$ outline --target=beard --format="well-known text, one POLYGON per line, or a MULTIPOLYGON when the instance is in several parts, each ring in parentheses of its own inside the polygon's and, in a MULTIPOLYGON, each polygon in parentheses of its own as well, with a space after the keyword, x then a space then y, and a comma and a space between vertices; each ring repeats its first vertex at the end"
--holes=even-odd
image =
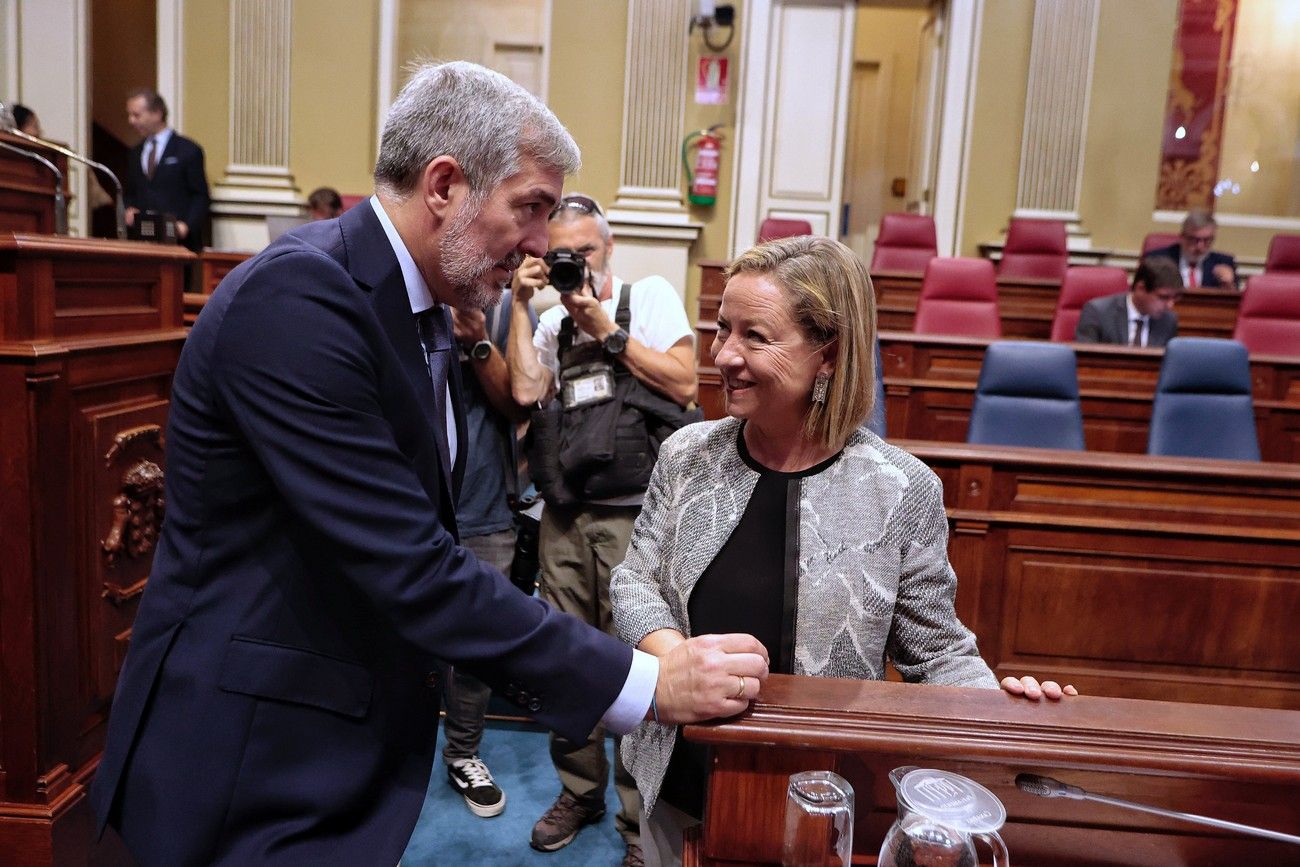
POLYGON ((497 266, 511 273, 522 264, 524 254, 516 249, 501 261, 494 260, 486 253, 486 245, 477 238, 473 230, 473 223, 481 211, 482 203, 468 203, 452 218, 439 242, 439 255, 444 279, 454 291, 461 307, 468 309, 487 309, 498 304, 504 289, 504 281, 497 283, 491 282, 490 273, 497 266))

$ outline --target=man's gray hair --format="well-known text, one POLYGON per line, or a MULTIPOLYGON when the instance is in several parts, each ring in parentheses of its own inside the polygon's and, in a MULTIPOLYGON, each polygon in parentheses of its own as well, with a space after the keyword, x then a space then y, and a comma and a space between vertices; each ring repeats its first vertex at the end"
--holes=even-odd
POLYGON ((1184 233, 1201 229, 1210 226, 1216 226, 1216 222, 1212 213, 1207 209, 1191 209, 1186 215, 1180 229, 1184 233))
POLYGON ((427 64, 416 69, 391 107, 384 126, 374 177, 377 190, 399 199, 408 196, 415 188, 426 165, 441 155, 456 159, 475 196, 485 195, 521 168, 521 157, 529 157, 547 168, 573 175, 580 166, 580 150, 566 129, 541 101, 504 75, 470 62, 457 61, 440 64, 427 64))

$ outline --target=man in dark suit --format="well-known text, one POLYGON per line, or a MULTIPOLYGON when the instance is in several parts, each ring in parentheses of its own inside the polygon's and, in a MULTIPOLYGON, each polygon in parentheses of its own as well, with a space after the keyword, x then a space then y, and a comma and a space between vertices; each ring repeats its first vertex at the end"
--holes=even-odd
POLYGON ((167 124, 168 112, 166 104, 160 95, 150 89, 141 89, 132 93, 126 104, 129 123, 143 139, 131 150, 124 192, 127 225, 134 226, 142 210, 172 215, 175 219, 178 241, 192 251, 199 252, 202 248, 210 201, 202 147, 171 129, 167 124))
POLYGON ((1235 260, 1231 255, 1210 250, 1216 237, 1217 225, 1211 213, 1205 210, 1197 209, 1188 212, 1182 224, 1179 243, 1150 251, 1147 255, 1166 258, 1174 262, 1179 270, 1183 288, 1215 288, 1233 291, 1237 290, 1235 260))
POLYGON ((417 70, 390 110, 375 171, 376 196, 334 220, 313 222, 287 235, 232 272, 215 291, 187 340, 174 380, 167 444, 167 517, 122 670, 92 797, 100 821, 114 824, 141 865, 224 864, 395 864, 406 846, 429 781, 438 715, 437 664, 463 666, 541 722, 579 739, 599 722, 625 732, 647 717, 679 722, 738 713, 756 693, 768 666, 762 646, 750 636, 704 636, 658 658, 643 654, 521 592, 458 543, 454 503, 466 456, 459 380, 446 304, 466 309, 495 303, 522 256, 546 252, 548 215, 579 156, 570 135, 538 100, 504 77, 472 64, 454 63, 417 70))
POLYGON ((1104 343, 1135 346, 1162 347, 1177 334, 1178 320, 1172 309, 1182 294, 1182 282, 1176 267, 1168 258, 1149 256, 1141 261, 1135 272, 1130 291, 1096 298, 1084 304, 1076 329, 1075 340, 1082 343, 1104 343))

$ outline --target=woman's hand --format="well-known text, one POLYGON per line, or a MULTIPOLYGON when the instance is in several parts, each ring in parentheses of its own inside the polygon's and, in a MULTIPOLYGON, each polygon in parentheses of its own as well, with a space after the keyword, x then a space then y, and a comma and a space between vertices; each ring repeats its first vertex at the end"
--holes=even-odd
POLYGON ((1054 681, 1045 681, 1040 685, 1037 679, 1031 676, 1025 676, 1020 678, 1010 677, 1004 678, 1000 684, 1003 690, 1015 696, 1019 696, 1034 701, 1038 701, 1045 696, 1050 700, 1055 701, 1059 700, 1064 696, 1078 696, 1078 691, 1071 685, 1061 686, 1054 681))

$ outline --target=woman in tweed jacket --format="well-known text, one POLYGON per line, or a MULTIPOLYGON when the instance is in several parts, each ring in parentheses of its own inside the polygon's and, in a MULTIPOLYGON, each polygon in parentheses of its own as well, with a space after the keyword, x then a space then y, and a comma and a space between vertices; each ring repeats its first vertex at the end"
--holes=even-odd
MULTIPOLYGON (((729 418, 687 426, 663 444, 625 560, 612 572, 610 592, 615 622, 621 638, 659 655, 694 634, 752 631, 767 646, 772 670, 814 676, 883 679, 887 658, 908 681, 989 688, 999 685, 954 611, 956 579, 947 557, 947 524, 938 477, 915 457, 883 441, 864 426, 874 398, 875 309, 868 274, 855 254, 832 239, 805 237, 768 242, 747 252, 730 265, 712 355, 722 374, 729 418)), ((623 757, 643 796, 642 842, 648 865, 679 861, 682 830, 699 819, 706 766, 702 750, 678 740, 676 728, 648 721, 623 741, 623 757)), ((1063 694, 1057 684, 1006 678, 1003 688, 1033 698, 1063 694)), ((740 678, 737 694, 755 694, 758 684, 740 678)))

